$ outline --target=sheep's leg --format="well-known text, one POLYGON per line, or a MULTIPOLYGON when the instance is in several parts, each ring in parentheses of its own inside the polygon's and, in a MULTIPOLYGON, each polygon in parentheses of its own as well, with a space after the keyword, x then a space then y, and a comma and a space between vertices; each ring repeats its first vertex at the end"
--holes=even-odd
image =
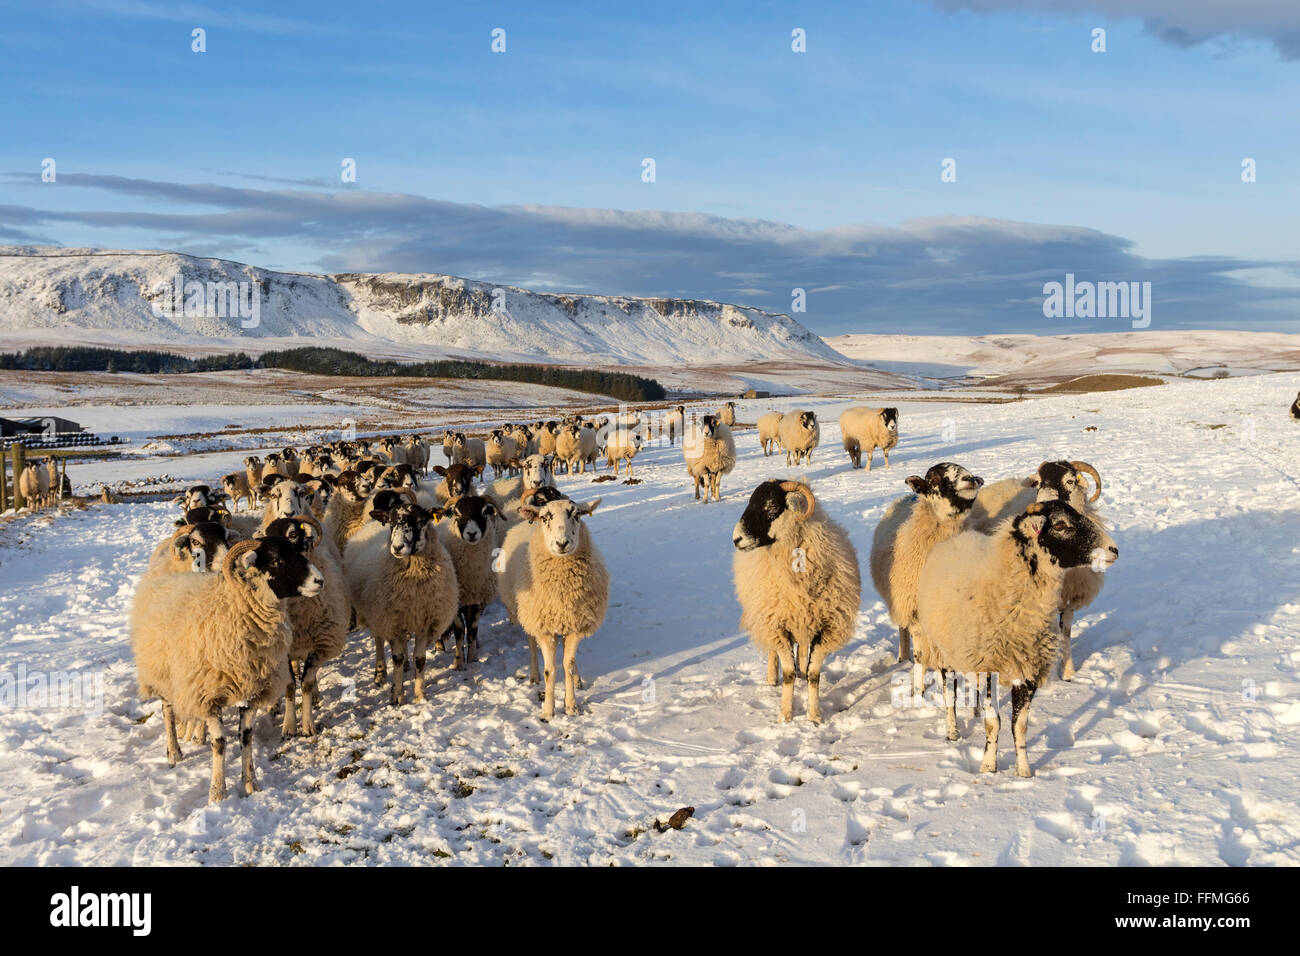
POLYGON ((254 707, 243 706, 238 709, 239 717, 239 730, 241 754, 241 795, 251 795, 258 790, 255 777, 253 757, 253 734, 252 723, 256 712, 254 707))
POLYGON ((555 636, 547 634, 537 638, 537 643, 540 647, 543 660, 542 721, 548 721, 554 717, 554 680, 555 636))
POLYGON ((795 646, 792 638, 786 633, 778 639, 776 648, 782 672, 782 685, 780 709, 780 717, 782 721, 788 722, 792 720, 793 693, 795 680, 795 646))
POLYGON ((567 715, 576 716, 579 712, 576 702, 576 686, 578 679, 576 664, 576 654, 581 638, 578 634, 569 634, 564 637, 564 655, 563 659, 565 674, 565 707, 567 715))
POLYGON ((168 701, 162 700, 162 713, 165 731, 167 759, 169 767, 174 767, 182 758, 177 738, 174 709, 168 701))
POLYGON ((453 665, 453 670, 463 670, 465 666, 465 646, 466 632, 464 620, 464 608, 459 608, 452 622, 439 640, 439 643, 445 643, 447 636, 451 635, 455 649, 453 665))
POLYGON ((946 714, 946 736, 949 741, 955 741, 959 739, 959 735, 957 727, 955 709, 956 672, 941 668, 940 673, 943 684, 943 691, 946 714))
POLYGON ((911 648, 910 629, 906 627, 899 627, 899 639, 898 662, 903 662, 911 657, 911 648))
POLYGON ((1027 759, 1027 727, 1030 705, 1036 691, 1036 682, 1029 680, 1012 684, 1012 729, 1016 752, 1016 772, 1019 777, 1029 777, 1033 775, 1027 759))
POLYGON ((319 667, 314 655, 309 654, 303 666, 302 680, 301 733, 306 736, 314 736, 316 732, 316 726, 314 722, 314 711, 319 698, 318 681, 318 673, 319 667))
POLYGON ((888 452, 888 448, 882 448, 882 453, 884 460, 885 465, 887 468, 890 467, 888 452))
POLYGON ((392 682, 390 696, 391 705, 399 706, 403 703, 404 695, 404 672, 407 644, 406 637, 403 635, 390 637, 389 642, 392 658, 392 682))
POLYGON ((421 633, 415 636, 414 646, 415 662, 415 670, 413 700, 418 701, 426 701, 425 690, 424 673, 427 661, 427 649, 429 642, 429 634, 421 633))
POLYGON ((771 686, 777 686, 779 675, 779 669, 778 656, 775 650, 770 650, 768 655, 767 672, 767 683, 771 686))
POLYGON ((466 663, 478 660, 478 629, 482 605, 474 604, 463 609, 464 625, 467 640, 466 663))
POLYGON ((212 757, 211 779, 210 783, 209 798, 210 803, 223 801, 226 796, 224 763, 225 747, 225 738, 220 713, 216 712, 207 716, 207 725, 209 733, 212 757))
POLYGON ((536 640, 530 635, 528 635, 528 640, 530 652, 530 665, 529 684, 538 684, 540 679, 538 664, 538 648, 536 640))
POLYGON ((296 678, 293 661, 288 661, 288 677, 286 685, 284 702, 285 706, 284 718, 282 725, 282 737, 286 738, 294 736, 297 729, 296 698, 296 678))
POLYGON ((375 686, 382 687, 387 677, 384 641, 381 636, 374 634, 373 636, 375 652, 375 686))
POLYGON ((694 476, 694 485, 695 499, 699 500, 701 496, 700 494, 701 478, 698 474, 694 476))
POLYGON ((1060 613, 1060 630, 1062 637, 1061 680, 1072 681, 1074 674, 1074 668, 1072 660, 1071 635, 1074 613, 1073 609, 1063 609, 1060 613))
POLYGON ((820 681, 822 665, 827 654, 827 650, 819 635, 814 638, 806 670, 809 690, 809 698, 808 719, 815 724, 821 722, 820 699, 820 681))
POLYGON ((984 755, 980 768, 981 772, 997 773, 997 747, 1000 730, 1000 719, 998 711, 998 704, 993 695, 993 679, 990 673, 985 680, 985 690, 983 703, 983 715, 986 734, 986 743, 984 755))

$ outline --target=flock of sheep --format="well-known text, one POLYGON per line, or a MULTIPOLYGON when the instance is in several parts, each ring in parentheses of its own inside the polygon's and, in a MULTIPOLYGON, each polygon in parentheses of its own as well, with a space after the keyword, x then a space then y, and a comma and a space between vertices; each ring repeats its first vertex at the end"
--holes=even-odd
MULTIPOLYGON (((169 766, 179 761, 181 737, 211 745, 211 801, 225 797, 223 710, 237 708, 244 794, 256 790, 252 752, 252 720, 284 700, 283 735, 315 734, 320 667, 340 657, 353 630, 368 627, 374 642, 376 685, 389 684, 392 705, 405 703, 407 669, 414 677, 413 699, 424 700, 428 651, 453 649, 455 670, 476 661, 479 615, 498 598, 530 644, 530 682, 542 681, 542 719, 554 717, 558 653, 562 652, 565 712, 578 714, 576 648, 601 627, 609 602, 611 579, 586 521, 601 501, 576 502, 556 488, 555 471, 582 473, 599 458, 630 476, 633 460, 652 434, 651 422, 635 413, 589 421, 576 414, 557 421, 502 425, 479 438, 448 430, 441 441, 446 464, 430 465, 437 444, 418 435, 347 441, 248 457, 244 469, 183 493, 175 529, 158 544, 136 590, 130 623, 141 697, 161 699, 169 766)), ((1033 695, 1057 661, 1071 674, 1068 647, 1071 617, 1094 597, 1117 550, 1092 507, 1100 493, 1100 475, 1085 462, 1044 462, 1035 475, 986 485, 960 465, 944 462, 906 480, 912 493, 890 506, 876 530, 870 560, 871 576, 899 630, 899 660, 911 659, 918 694, 928 671, 942 676, 949 738, 956 739, 955 675, 976 675, 987 736, 984 770, 996 770, 997 700, 991 680, 1010 682, 1018 773, 1028 775, 1024 726, 1033 695)), ((781 685, 780 718, 790 721, 797 675, 808 681, 808 719, 821 721, 820 676, 825 657, 850 642, 860 614, 861 580, 855 547, 804 481, 768 480, 756 487, 734 531, 734 579, 745 630, 768 657, 768 682, 781 685)), ((736 465, 735 405, 705 415, 673 407, 656 424, 682 452, 697 498, 719 500, 722 480, 736 465)), ((898 444, 898 409, 850 408, 840 417, 843 445, 854 468, 898 444)), ((821 438, 816 413, 800 409, 759 419, 759 443, 766 455, 783 449, 791 465, 811 460, 821 438)))

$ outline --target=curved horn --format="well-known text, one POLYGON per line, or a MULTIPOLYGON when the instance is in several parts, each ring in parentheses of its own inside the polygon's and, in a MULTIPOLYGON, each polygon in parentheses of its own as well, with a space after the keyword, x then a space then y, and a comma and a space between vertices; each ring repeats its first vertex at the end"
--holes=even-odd
POLYGON ((801 513, 797 513, 796 517, 800 520, 807 520, 813 513, 815 506, 815 499, 811 488, 806 483, 790 480, 781 482, 780 487, 785 492, 798 492, 804 495, 807 501, 807 508, 801 513))
POLYGON ((1093 494, 1088 500, 1090 503, 1096 501, 1100 496, 1102 485, 1101 477, 1095 468, 1087 462, 1081 461, 1071 461, 1070 464, 1076 471, 1090 475, 1093 479, 1096 486, 1093 494))
POLYGON ((236 543, 228 549, 223 568, 223 573, 226 579, 232 583, 236 583, 235 568, 238 561, 245 552, 256 549, 262 541, 258 540, 249 540, 236 543))
POLYGON ((324 536, 322 523, 313 515, 307 514, 294 515, 294 520, 300 521, 312 527, 316 534, 316 541, 319 542, 324 536))
POLYGON ((414 490, 408 487, 404 486, 396 489, 390 489, 405 498, 413 505, 417 505, 419 504, 417 496, 414 490))

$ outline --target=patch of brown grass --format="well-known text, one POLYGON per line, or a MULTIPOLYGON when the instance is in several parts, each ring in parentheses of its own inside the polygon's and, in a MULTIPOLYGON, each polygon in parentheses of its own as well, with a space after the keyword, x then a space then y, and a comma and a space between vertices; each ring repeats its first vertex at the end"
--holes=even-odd
POLYGON ((1104 392, 1162 385, 1164 380, 1145 376, 1110 373, 1084 376, 1038 390, 1033 394, 1104 392))

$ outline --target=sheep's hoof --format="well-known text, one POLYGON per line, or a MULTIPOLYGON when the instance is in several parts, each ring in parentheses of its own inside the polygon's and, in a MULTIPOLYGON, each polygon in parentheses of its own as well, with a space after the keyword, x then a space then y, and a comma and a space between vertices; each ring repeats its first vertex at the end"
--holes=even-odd
POLYGON ((174 768, 179 762, 183 758, 179 750, 174 754, 168 754, 167 760, 169 768, 174 768))
POLYGON ((1074 670, 1072 662, 1067 661, 1063 663, 1061 670, 1061 679, 1064 681, 1072 681, 1074 674, 1074 670))
POLYGON ((226 798, 226 794, 224 786, 219 787, 211 787, 209 793, 209 803, 218 803, 222 801, 226 798))
POLYGON ((572 705, 566 705, 566 714, 570 716, 575 716, 579 715, 580 711, 576 704, 572 705))
POLYGON ((808 718, 809 722, 816 725, 820 725, 822 721, 820 714, 809 713, 808 718))
POLYGON ((996 754, 986 754, 980 766, 980 771, 987 773, 997 773, 997 763, 996 754))
POLYGON ((305 722, 301 729, 301 735, 308 737, 316 735, 317 731, 314 721, 310 722, 305 722))
POLYGON ((946 733, 946 739, 951 742, 955 742, 961 740, 960 735, 957 731, 953 730, 948 730, 946 733))
POLYGON ((375 686, 383 686, 387 678, 386 670, 375 670, 375 676, 374 680, 375 686))
POLYGON ((1033 773, 1027 762, 1022 764, 1018 760, 1016 771, 1017 777, 1028 778, 1033 777, 1033 773))

